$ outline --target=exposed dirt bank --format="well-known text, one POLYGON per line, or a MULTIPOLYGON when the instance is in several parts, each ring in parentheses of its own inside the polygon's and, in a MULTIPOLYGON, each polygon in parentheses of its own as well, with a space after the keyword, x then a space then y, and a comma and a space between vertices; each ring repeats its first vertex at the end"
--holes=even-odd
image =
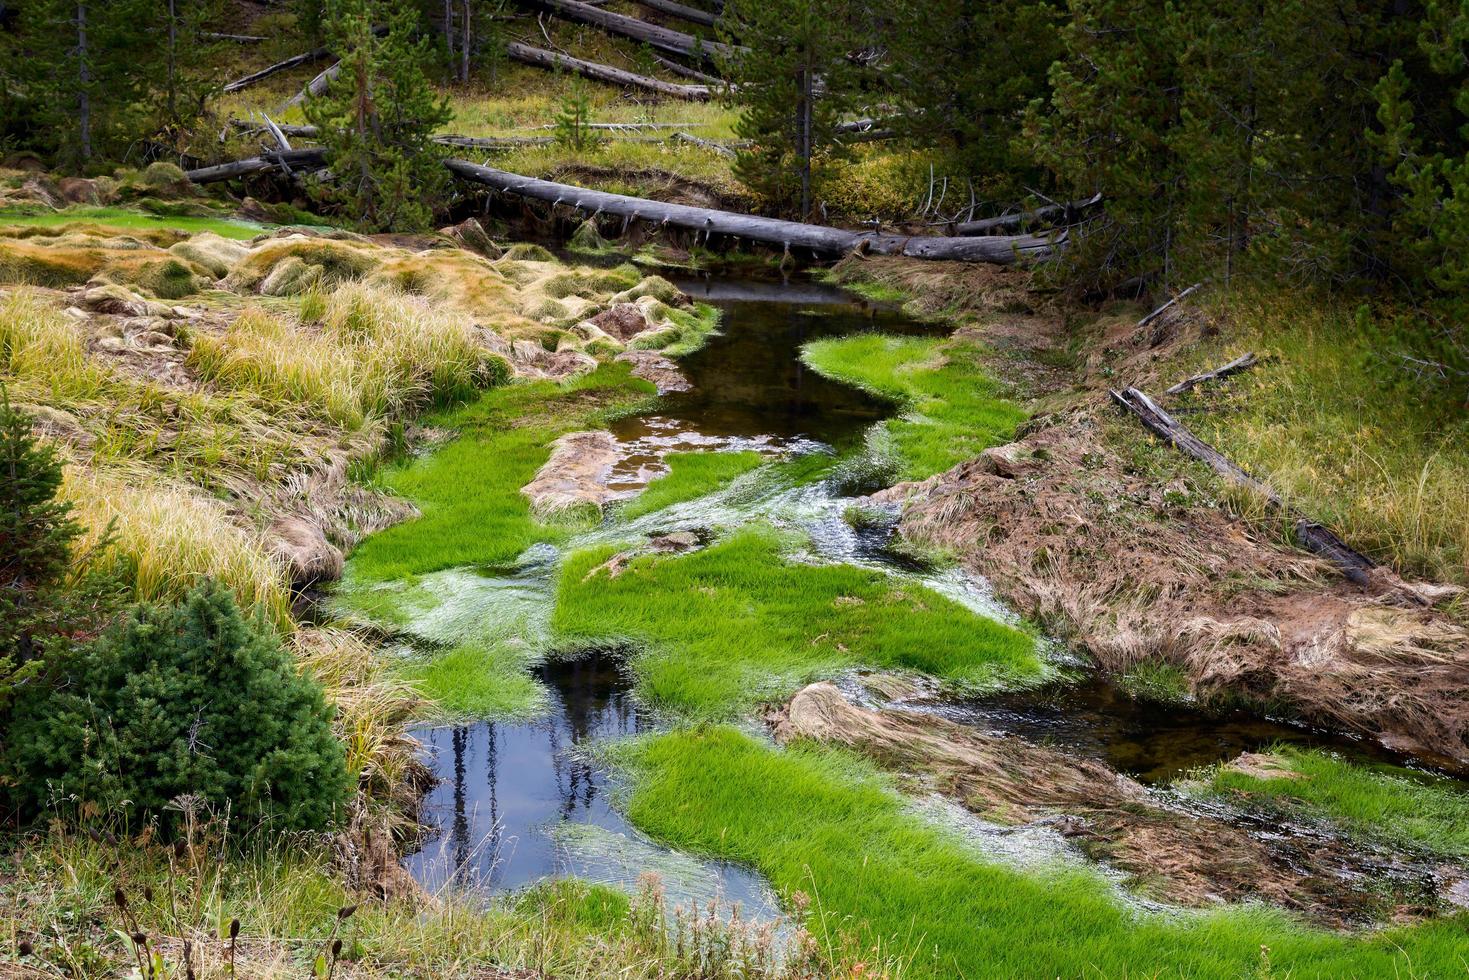
POLYGON ((1154 442, 1107 403, 1104 384, 1152 384, 1170 351, 1198 340, 1211 326, 1195 314, 1179 309, 1138 328, 1135 316, 1112 318, 1112 329, 1079 336, 1038 296, 1026 292, 1023 274, 867 262, 842 269, 848 277, 919 291, 921 309, 955 318, 1004 358, 1001 369, 1050 411, 1023 428, 1022 438, 920 483, 900 485, 877 496, 903 504, 902 537, 952 552, 966 567, 990 580, 1005 600, 1118 676, 1148 661, 1177 667, 1198 697, 1242 697, 1436 761, 1469 764, 1469 632, 1455 618, 1423 601, 1451 598, 1453 588, 1408 586, 1384 569, 1365 589, 1349 583, 1330 566, 1288 545, 1273 522, 1241 518, 1211 474, 1154 442))
POLYGON ((1194 907, 1256 899, 1292 909, 1331 926, 1358 924, 1380 918, 1409 919, 1434 912, 1438 892, 1452 887, 1460 875, 1417 867, 1396 855, 1369 851, 1302 827, 1281 827, 1261 836, 1226 819, 1185 809, 1178 800, 1152 792, 1101 763, 1074 757, 1013 737, 991 736, 930 714, 901 710, 869 710, 849 703, 832 683, 819 683, 807 687, 769 719, 778 740, 809 739, 852 747, 899 776, 909 790, 942 793, 985 820, 1012 826, 1048 826, 1088 854, 1125 872, 1133 885, 1162 900, 1194 907))

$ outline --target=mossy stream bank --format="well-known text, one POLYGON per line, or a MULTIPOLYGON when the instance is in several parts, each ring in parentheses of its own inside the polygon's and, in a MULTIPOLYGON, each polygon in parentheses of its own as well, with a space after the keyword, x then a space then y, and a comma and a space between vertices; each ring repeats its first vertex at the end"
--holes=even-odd
MULTIPOLYGON (((1152 784, 1179 813, 1194 805, 1164 785, 1182 773, 1284 742, 1352 747, 1246 714, 1214 715, 1075 681, 1084 671, 996 603, 981 579, 890 549, 895 510, 859 498, 899 478, 922 479, 1009 437, 1024 415, 983 372, 979 350, 891 312, 804 288, 756 300, 736 285, 713 284, 699 297, 723 308, 722 334, 681 363, 693 389, 652 402, 647 386, 608 366, 572 384, 513 385, 440 420, 460 437, 385 477, 384 485, 415 500, 424 516, 370 539, 349 561, 338 607, 387 629, 399 645, 400 669, 437 698, 443 726, 422 729, 442 779, 425 814, 443 833, 408 864, 425 883, 515 888, 549 875, 575 875, 631 887, 642 870, 658 871, 675 900, 735 899, 761 919, 785 910, 838 952, 914 976, 1118 975, 1138 971, 1233 977, 1281 967, 1298 976, 1436 974, 1454 968, 1469 946, 1454 920, 1348 937, 1253 903, 1185 910, 1041 824, 1019 828, 941 803, 921 770, 896 778, 876 759, 804 738, 779 749, 768 740, 759 713, 818 678, 837 678, 850 698, 878 708, 933 713, 1023 744, 1040 742, 1152 784), (540 520, 520 493, 566 431, 607 429, 622 450, 610 478, 626 501, 540 520), (870 375, 860 389, 828 381, 818 371, 849 377, 855 364, 870 375)), ((1392 919, 1391 903, 1409 899, 1430 914, 1436 902, 1434 873, 1408 860, 1401 881, 1362 885, 1366 917, 1392 919)))

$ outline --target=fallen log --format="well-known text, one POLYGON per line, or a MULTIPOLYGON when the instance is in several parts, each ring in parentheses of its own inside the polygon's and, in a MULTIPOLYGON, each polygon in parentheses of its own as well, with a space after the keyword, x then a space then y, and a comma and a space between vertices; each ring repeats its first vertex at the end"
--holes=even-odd
MULTIPOLYGON (((323 46, 276 63, 265 68, 224 85, 222 91, 226 93, 236 92, 280 72, 326 58, 330 55, 329 50, 323 46)), ((386 35, 388 29, 384 24, 373 28, 374 35, 380 37, 386 35)))
POLYGON ((1139 328, 1147 326, 1169 309, 1196 291, 1204 285, 1204 281, 1200 281, 1188 287, 1139 320, 1136 326, 1139 328))
POLYGON ((313 78, 305 87, 282 106, 283 110, 299 105, 309 98, 319 97, 326 93, 332 82, 339 76, 341 69, 341 62, 337 61, 313 78))
POLYGON ((264 36, 250 35, 244 35, 216 32, 203 32, 202 36, 208 40, 231 42, 245 44, 264 42, 268 39, 264 36))
POLYGON ((1007 264, 1051 255, 1062 243, 1065 237, 1003 236, 946 238, 887 235, 842 229, 649 200, 527 177, 451 158, 444 163, 454 176, 503 192, 558 205, 565 204, 592 215, 607 214, 656 225, 676 227, 707 236, 720 235, 789 249, 802 248, 822 255, 844 255, 852 252, 1007 264))
POLYGON ((1368 585, 1370 572, 1377 567, 1375 562, 1353 549, 1327 528, 1297 512, 1268 485, 1245 471, 1195 435, 1134 386, 1121 391, 1112 390, 1108 393, 1115 403, 1138 419, 1147 429, 1185 454, 1204 463, 1225 480, 1258 493, 1292 521, 1296 540, 1308 550, 1334 563, 1348 579, 1360 585, 1368 585))
POLYGON ((709 101, 712 96, 711 88, 703 85, 688 85, 669 82, 606 65, 600 64, 517 42, 508 42, 506 51, 513 60, 551 70, 566 69, 591 79, 625 87, 638 88, 674 98, 690 101, 709 101))
POLYGON ((328 57, 329 51, 324 46, 273 64, 261 70, 226 84, 222 90, 226 93, 236 92, 265 79, 277 73, 328 57))
POLYGON ((326 157, 325 148, 299 148, 288 152, 266 153, 258 156, 207 167, 186 171, 185 176, 192 182, 200 184, 222 181, 283 168, 315 169, 325 165, 326 157))
POLYGON ((1221 379, 1252 367, 1258 363, 1258 359, 1253 352, 1249 352, 1215 369, 1191 376, 1165 390, 1165 394, 1172 395, 1182 394, 1201 384, 1221 379))
POLYGON ((677 132, 671 137, 671 141, 687 143, 710 151, 722 156, 731 158, 736 156, 736 151, 732 148, 710 140, 704 139, 689 133, 677 132))
POLYGON ((943 223, 954 235, 982 235, 1031 228, 1046 224, 1074 224, 1083 212, 1099 204, 1103 196, 1099 193, 1090 198, 1056 205, 1047 205, 1032 211, 957 223, 943 223))
POLYGON ((716 27, 719 19, 718 15, 694 8, 672 0, 636 0, 639 4, 652 10, 672 16, 706 27, 716 27))
POLYGON ((655 63, 682 77, 689 78, 714 88, 721 88, 729 84, 726 80, 717 76, 704 72, 658 54, 654 54, 653 59, 655 63))
POLYGON ((657 49, 676 54, 709 58, 728 57, 746 49, 722 43, 698 39, 688 34, 608 11, 578 0, 537 0, 540 4, 564 15, 649 45, 657 49))

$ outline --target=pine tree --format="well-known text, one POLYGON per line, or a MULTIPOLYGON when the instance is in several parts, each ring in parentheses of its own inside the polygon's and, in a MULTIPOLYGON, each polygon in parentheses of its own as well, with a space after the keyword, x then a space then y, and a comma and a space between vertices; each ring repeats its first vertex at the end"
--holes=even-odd
POLYGON ((980 194, 1011 198, 1021 196, 1024 186, 1033 183, 1034 162, 1014 145, 1023 113, 1032 100, 1048 94, 1047 70, 1062 51, 1059 32, 1063 9, 1047 0, 905 0, 887 6, 892 18, 883 31, 890 57, 881 77, 891 80, 898 109, 887 121, 921 150, 944 152, 953 177, 972 180, 980 194))
POLYGON ((54 154, 63 164, 86 163, 96 156, 110 154, 143 130, 144 103, 149 81, 146 73, 159 39, 152 26, 153 0, 25 0, 19 5, 18 28, 11 46, 33 131, 29 135, 35 149, 54 154))
POLYGON ((820 0, 728 0, 724 15, 730 31, 745 46, 747 53, 735 57, 729 66, 734 101, 742 111, 735 132, 755 145, 737 155, 735 170, 741 180, 775 205, 792 210, 804 219, 810 215, 820 188, 822 162, 843 153, 835 126, 857 97, 857 67, 846 57, 856 45, 851 19, 831 3, 820 0))
POLYGON ((221 81, 221 45, 211 42, 205 35, 210 26, 217 23, 223 6, 220 0, 161 0, 165 22, 161 36, 163 75, 155 95, 160 128, 172 134, 187 127, 204 114, 206 101, 217 89, 221 81))
POLYGON ((48 657, 73 637, 93 631, 110 610, 116 597, 116 582, 105 571, 95 575, 73 575, 74 551, 83 529, 72 515, 72 505, 57 498, 62 482, 62 465, 55 448, 34 438, 29 417, 11 406, 0 388, 0 734, 3 730, 11 697, 18 686, 38 681, 46 671, 48 657))
POLYGON ((435 96, 422 68, 432 60, 432 42, 426 38, 414 39, 417 15, 410 7, 394 7, 379 0, 329 0, 325 9, 328 44, 340 59, 341 70, 324 96, 308 100, 304 110, 309 121, 317 126, 333 178, 317 188, 318 198, 372 229, 414 229, 426 227, 432 218, 431 205, 447 182, 440 148, 431 141, 436 130, 452 118, 446 99, 435 96), (374 34, 373 24, 386 24, 387 32, 381 39, 374 34))

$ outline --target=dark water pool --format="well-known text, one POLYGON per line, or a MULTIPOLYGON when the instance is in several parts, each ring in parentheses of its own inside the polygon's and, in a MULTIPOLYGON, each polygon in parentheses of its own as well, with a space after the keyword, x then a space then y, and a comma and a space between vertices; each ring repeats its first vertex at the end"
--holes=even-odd
POLYGON ((771 919, 777 912, 773 898, 758 877, 735 867, 674 854, 643 840, 625 820, 611 799, 614 789, 604 768, 591 757, 597 741, 639 734, 649 726, 632 701, 616 654, 602 654, 541 666, 538 673, 550 696, 546 716, 527 724, 484 723, 416 730, 442 780, 424 800, 422 819, 438 830, 435 838, 405 862, 414 877, 432 891, 447 887, 492 892, 517 889, 549 877, 573 876, 633 891, 642 872, 656 871, 674 905, 716 898, 741 905, 744 914, 771 919))

